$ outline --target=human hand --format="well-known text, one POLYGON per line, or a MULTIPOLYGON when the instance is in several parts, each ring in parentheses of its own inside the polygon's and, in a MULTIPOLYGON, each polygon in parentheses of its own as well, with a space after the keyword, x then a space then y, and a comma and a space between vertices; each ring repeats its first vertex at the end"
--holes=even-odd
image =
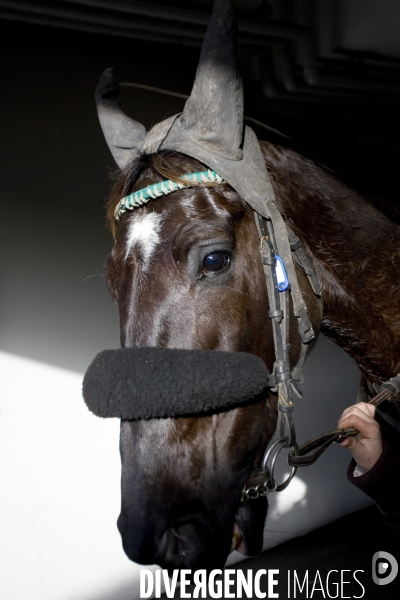
POLYGON ((339 421, 338 426, 340 428, 354 427, 359 432, 359 436, 346 438, 341 445, 349 448, 353 455, 354 459, 360 468, 366 471, 370 470, 377 461, 382 453, 382 439, 379 425, 375 419, 375 406, 361 402, 346 409, 343 413, 339 421))

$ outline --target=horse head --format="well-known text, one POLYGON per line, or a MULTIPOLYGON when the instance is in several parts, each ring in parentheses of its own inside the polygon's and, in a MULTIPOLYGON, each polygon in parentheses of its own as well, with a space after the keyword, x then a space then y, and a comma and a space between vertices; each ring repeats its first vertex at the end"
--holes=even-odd
MULTIPOLYGON (((100 122, 112 153, 122 171, 110 201, 109 216, 116 243, 105 265, 105 278, 120 311, 121 347, 151 347, 237 351, 258 355, 272 371, 275 359, 272 328, 268 313, 268 297, 260 251, 260 239, 253 212, 267 216, 267 200, 274 196, 256 136, 248 127, 243 128, 243 98, 241 80, 236 66, 234 14, 230 0, 217 0, 203 45, 194 87, 182 113, 155 126, 147 135, 142 125, 127 117, 118 105, 118 88, 112 70, 105 71, 96 92, 100 122)), ((126 554, 134 561, 145 564, 157 563, 167 568, 209 568, 222 565, 233 546, 251 555, 261 551, 267 504, 265 497, 251 503, 240 503, 241 491, 252 470, 259 465, 277 420, 277 394, 267 393, 258 401, 242 407, 200 416, 121 422, 122 504, 118 525, 126 554)), ((301 341, 293 331, 291 359, 294 365, 300 353, 301 341)), ((290 328, 297 329, 292 318, 290 328)))
MULTIPOLYGON (((258 237, 251 210, 234 190, 224 183, 176 191, 124 216, 118 229, 116 243, 106 263, 105 274, 112 294, 118 303, 121 317, 121 343, 123 347, 158 346, 166 348, 199 348, 207 350, 245 351, 260 356, 271 368, 274 361, 271 326, 266 316, 267 294, 258 248, 258 237)), ((274 430, 276 405, 273 400, 209 416, 145 421, 126 421, 121 424, 122 488, 122 509, 119 524, 126 552, 133 560, 183 565, 222 562, 230 550, 241 491, 251 469, 260 463, 260 455, 274 430)), ((256 512, 247 516, 247 552, 259 551, 266 506, 262 500, 258 505, 242 505, 242 512, 256 512)), ((162 166, 179 175, 202 169, 194 159, 177 153, 163 157, 162 166)), ((132 191, 166 178, 151 166, 144 166, 135 181, 132 191)), ((117 193, 109 211, 114 212, 115 202, 121 198, 117 193)))

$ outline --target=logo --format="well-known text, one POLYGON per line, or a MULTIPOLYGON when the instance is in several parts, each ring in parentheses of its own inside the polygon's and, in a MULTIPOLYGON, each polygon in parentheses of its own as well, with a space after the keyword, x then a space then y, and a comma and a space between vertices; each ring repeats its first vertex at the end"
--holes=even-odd
POLYGON ((375 584, 380 585, 386 585, 392 582, 396 577, 398 573, 398 565, 397 561, 394 556, 387 552, 379 551, 374 554, 372 560, 372 577, 375 584))

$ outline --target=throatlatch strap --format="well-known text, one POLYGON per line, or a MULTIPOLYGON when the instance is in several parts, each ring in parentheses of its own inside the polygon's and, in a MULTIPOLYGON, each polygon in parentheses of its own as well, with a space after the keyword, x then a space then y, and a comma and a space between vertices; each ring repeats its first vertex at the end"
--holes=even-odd
POLYGON ((312 267, 309 259, 303 248, 301 241, 299 239, 290 228, 287 228, 289 236, 290 246, 294 259, 303 271, 307 277, 315 295, 321 298, 321 290, 320 285, 317 279, 314 271, 312 267))

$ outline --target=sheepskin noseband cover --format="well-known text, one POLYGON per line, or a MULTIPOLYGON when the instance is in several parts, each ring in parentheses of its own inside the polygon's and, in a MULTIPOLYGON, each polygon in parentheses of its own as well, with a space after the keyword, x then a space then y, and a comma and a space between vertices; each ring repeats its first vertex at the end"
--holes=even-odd
POLYGON ((116 417, 126 420, 142 420, 212 413, 232 408, 261 399, 260 395, 268 384, 268 371, 263 361, 254 355, 241 352, 232 352, 151 348, 125 348, 116 350, 106 350, 98 354, 86 372, 83 383, 83 395, 88 408, 96 415, 102 417, 116 417))

